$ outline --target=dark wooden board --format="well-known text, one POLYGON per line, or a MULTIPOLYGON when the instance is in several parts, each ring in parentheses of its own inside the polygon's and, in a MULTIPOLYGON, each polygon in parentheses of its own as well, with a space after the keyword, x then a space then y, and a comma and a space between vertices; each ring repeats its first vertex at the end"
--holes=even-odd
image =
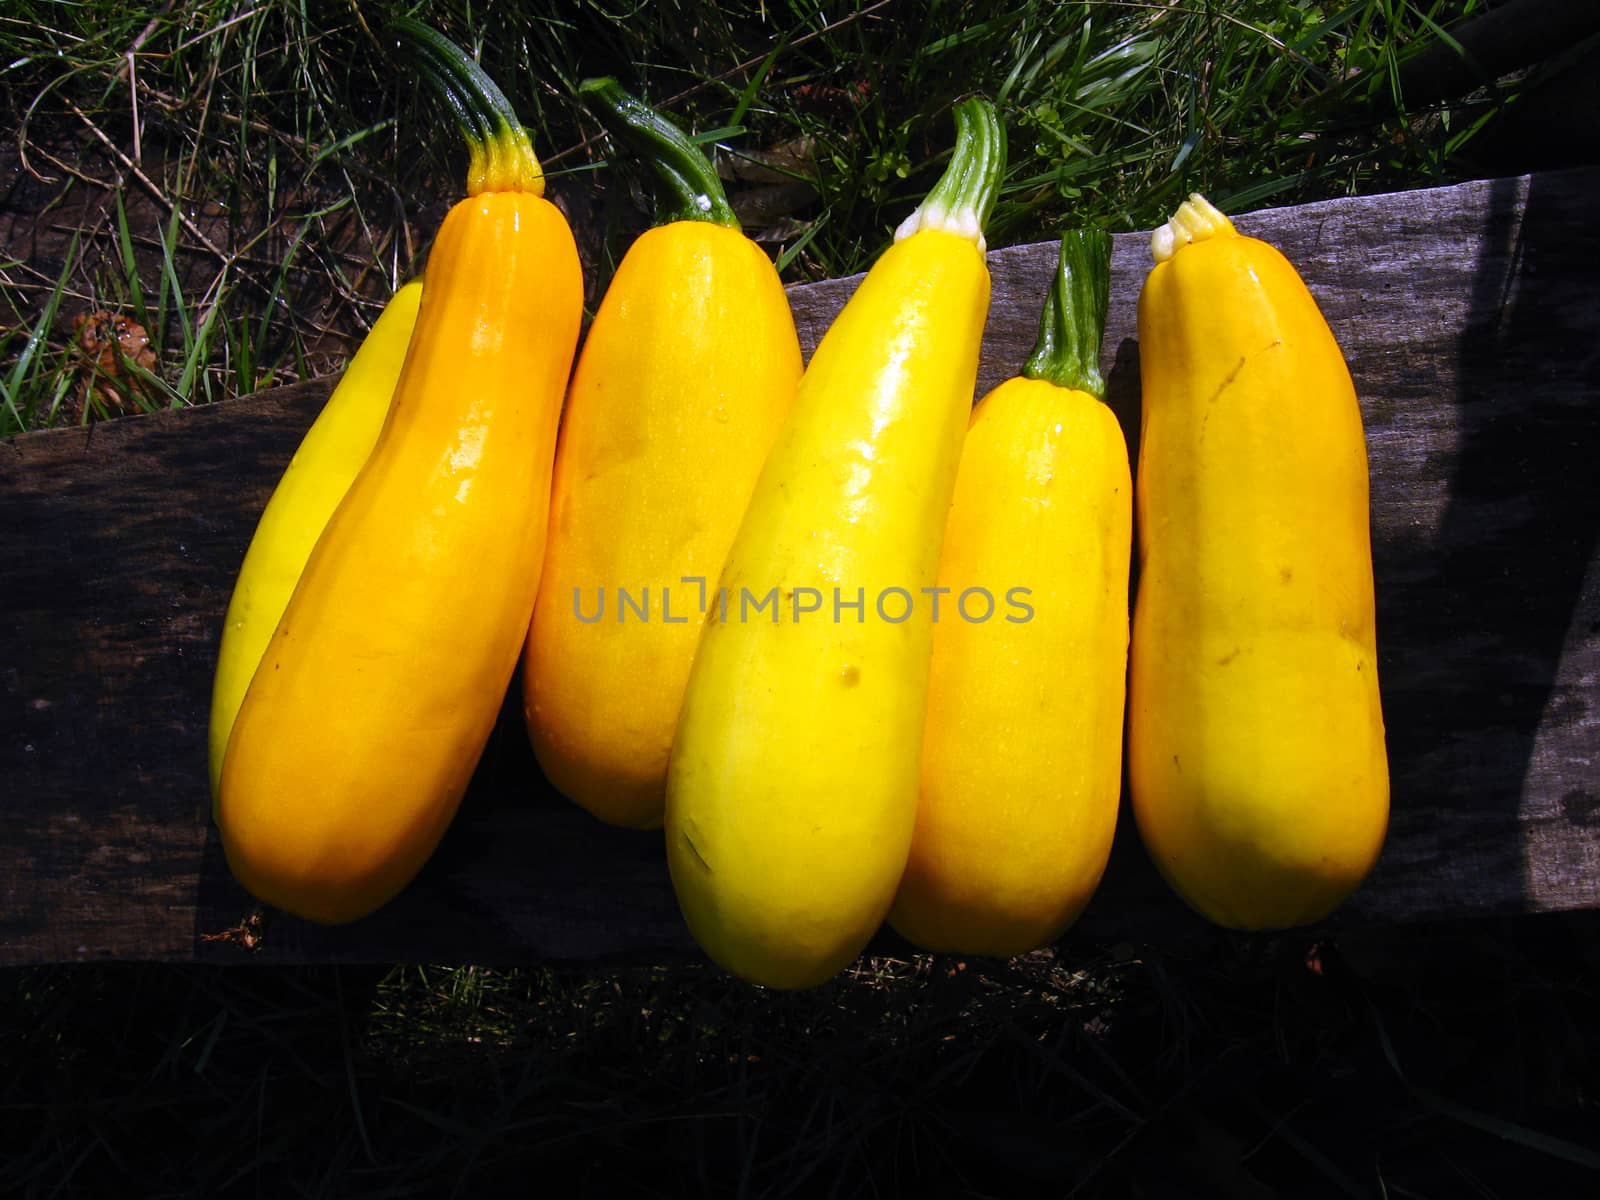
MULTIPOLYGON (((1600 525, 1600 237, 1587 213, 1600 173, 1593 169, 1241 214, 1239 228, 1275 242, 1299 265, 1346 350, 1363 404, 1370 448, 1381 661, 1394 792, 1391 834, 1377 872, 1335 919, 1339 926, 1600 907, 1600 571, 1595 548, 1600 525)), ((328 391, 318 382, 219 405, 18 437, 1 443, 0 606, 0 963, 118 959, 238 961, 248 956, 233 940, 211 940, 254 908, 228 874, 206 814, 205 729, 216 639, 236 568, 267 495, 328 391)), ((697 954, 677 915, 657 835, 609 830, 551 793, 538 773, 515 713, 509 710, 491 742, 456 824, 418 881, 382 913, 350 926, 326 930, 281 915, 268 921, 258 961, 672 961, 697 954)), ((1202 928, 1162 886, 1125 827, 1104 885, 1078 927, 1083 934, 1139 940, 1189 937, 1202 928)), ((1014 372, 1031 344, 1055 249, 1044 244, 997 251, 980 390, 1014 372)), ((1139 364, 1133 308, 1148 261, 1146 237, 1118 236, 1105 356, 1113 404, 1137 450, 1139 364)), ((808 352, 857 281, 840 279, 790 292, 808 352)))

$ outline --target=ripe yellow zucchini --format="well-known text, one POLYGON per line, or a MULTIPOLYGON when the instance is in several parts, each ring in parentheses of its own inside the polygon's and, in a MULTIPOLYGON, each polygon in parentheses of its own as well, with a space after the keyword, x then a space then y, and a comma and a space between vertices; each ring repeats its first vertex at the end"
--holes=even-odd
POLYGON ((1361 417, 1348 369, 1330 330, 1295 268, 1274 248, 1238 230, 1204 198, 1194 195, 1152 239, 1155 259, 1138 303, 1143 412, 1137 483, 1140 571, 1132 637, 1128 745, 1131 798, 1141 833, 1154 862, 1183 899, 1215 922, 1244 930, 1288 927, 1324 918, 1356 888, 1379 855, 1387 824, 1389 785, 1377 669, 1366 455, 1361 417))
POLYGON ((992 105, 971 99, 957 107, 957 148, 948 171, 866 276, 817 347, 733 542, 693 664, 669 765, 666 810, 667 857, 677 896, 690 930, 713 960, 749 981, 788 989, 820 984, 856 957, 880 925, 903 870, 914 822, 932 626, 929 600, 968 412, 990 291, 981 233, 1003 167, 1004 139, 992 105))
POLYGON ((301 442, 262 513, 242 563, 225 618, 214 681, 209 728, 209 764, 214 813, 219 791, 224 754, 239 705, 322 529, 370 453, 386 417, 416 319, 423 285, 416 279, 397 290, 354 355, 324 407, 301 442))
POLYGON ((622 260, 587 333, 567 398, 556 456, 548 550, 523 663, 523 700, 528 730, 543 772, 558 789, 599 818, 623 826, 655 828, 662 825, 668 755, 704 611, 758 474, 793 398, 803 365, 798 338, 782 283, 767 254, 742 234, 710 162, 680 131, 607 79, 586 81, 579 91, 618 140, 642 150, 662 175, 663 222, 639 237, 622 260))
POLYGON ((321 923, 347 922, 372 912, 405 886, 431 853, 452 817, 500 708, 527 629, 542 560, 556 425, 581 319, 582 281, 574 240, 561 213, 542 198, 542 174, 510 107, 470 60, 430 31, 406 23, 403 30, 422 41, 429 68, 444 77, 474 150, 468 197, 449 211, 432 246, 418 319, 387 422, 375 447, 319 539, 240 707, 223 766, 219 828, 235 876, 260 900, 321 923))
POLYGON ((934 634, 916 826, 905 874, 888 920, 908 940, 929 950, 1009 958, 1053 941, 1078 917, 1099 883, 1109 855, 1120 800, 1132 521, 1132 484, 1125 440, 1115 415, 1103 402, 1098 357, 1107 301, 1110 237, 1080 230, 1063 238, 1058 276, 1045 306, 1039 344, 1022 373, 989 392, 972 412, 949 514, 938 578, 945 600, 934 634))

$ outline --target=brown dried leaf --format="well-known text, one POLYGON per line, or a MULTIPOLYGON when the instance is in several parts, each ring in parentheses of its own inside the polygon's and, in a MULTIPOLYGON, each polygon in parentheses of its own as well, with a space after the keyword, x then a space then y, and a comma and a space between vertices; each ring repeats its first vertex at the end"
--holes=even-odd
POLYGON ((90 415, 118 415, 147 407, 152 399, 150 384, 130 366, 154 373, 158 361, 145 328, 125 315, 101 309, 75 317, 73 324, 78 365, 77 412, 90 415))

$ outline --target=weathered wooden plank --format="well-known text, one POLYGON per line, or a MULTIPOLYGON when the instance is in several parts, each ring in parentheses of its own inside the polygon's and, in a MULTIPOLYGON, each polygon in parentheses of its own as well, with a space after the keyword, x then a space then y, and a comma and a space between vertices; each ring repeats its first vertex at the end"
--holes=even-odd
MULTIPOLYGON (((1584 216, 1600 171, 1590 170, 1265 211, 1238 218, 1241 228, 1276 242, 1302 269, 1345 347, 1363 404, 1371 455, 1380 648, 1394 785, 1392 833, 1378 871, 1338 919, 1345 924, 1600 906, 1600 777, 1594 766, 1600 681, 1600 495, 1589 475, 1600 446, 1600 236, 1584 216)), ((270 488, 327 392, 314 383, 217 406, 18 437, 0 445, 4 661, 0 705, 0 963, 90 958, 237 959, 237 945, 205 939, 237 923, 253 906, 229 876, 206 820, 205 722, 217 632, 235 569, 270 488)), ((674 907, 657 835, 609 830, 552 794, 539 775, 514 712, 507 712, 444 845, 414 886, 381 914, 340 930, 275 918, 259 955, 272 961, 666 960, 695 954, 674 907)), ((987 388, 1015 370, 1031 343, 1055 248, 1040 244, 992 253, 995 292, 979 387, 987 388)), ((1197 923, 1169 896, 1124 828, 1106 881, 1079 928, 1100 936, 1182 936, 1197 923)), ((1118 236, 1106 357, 1112 400, 1136 451, 1139 412, 1135 298, 1148 260, 1143 236, 1118 236)), ((808 352, 857 281, 840 279, 790 292, 808 352)))
POLYGON ((206 831, 207 794, 194 788, 194 770, 202 763, 207 691, 230 562, 237 568, 260 508, 327 393, 327 384, 281 389, 246 405, 201 408, 13 438, 0 446, 0 505, 14 524, 0 547, 6 613, 0 778, 5 779, 0 828, 0 962, 148 953, 154 957, 186 957, 195 937, 195 887, 206 831))

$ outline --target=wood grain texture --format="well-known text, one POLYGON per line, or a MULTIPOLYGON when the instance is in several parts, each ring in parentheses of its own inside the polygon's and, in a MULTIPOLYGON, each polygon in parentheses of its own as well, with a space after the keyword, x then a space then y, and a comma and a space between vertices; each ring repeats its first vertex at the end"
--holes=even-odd
MULTIPOLYGON (((1585 216, 1600 170, 1586 170, 1236 215, 1240 230, 1275 242, 1301 269, 1345 349, 1363 405, 1371 459, 1380 652, 1394 790, 1392 831, 1377 872, 1334 920, 1341 925, 1600 907, 1600 560, 1600 490, 1591 478, 1600 447, 1600 236, 1585 216)), ((216 641, 234 574, 266 498, 329 389, 314 382, 220 405, 14 438, 0 444, 4 656, 0 696, 0 964, 106 958, 237 961, 247 953, 220 934, 255 907, 229 876, 206 816, 205 731, 216 641)), ((697 957, 677 913, 657 835, 610 830, 553 794, 537 772, 515 709, 507 708, 447 840, 416 883, 380 914, 338 930, 274 916, 255 955, 260 961, 667 961, 697 957)), ((1202 928, 1156 878, 1129 828, 1122 828, 1106 881, 1077 928, 1083 934, 1144 940, 1188 937, 1202 928)), ((979 390, 1014 373, 1031 346, 1056 247, 1040 243, 991 253, 994 291, 979 390)), ((1139 366, 1133 311, 1149 257, 1143 235, 1117 236, 1105 358, 1112 403, 1137 451, 1139 366)), ((808 354, 857 279, 794 288, 790 293, 808 354)))

